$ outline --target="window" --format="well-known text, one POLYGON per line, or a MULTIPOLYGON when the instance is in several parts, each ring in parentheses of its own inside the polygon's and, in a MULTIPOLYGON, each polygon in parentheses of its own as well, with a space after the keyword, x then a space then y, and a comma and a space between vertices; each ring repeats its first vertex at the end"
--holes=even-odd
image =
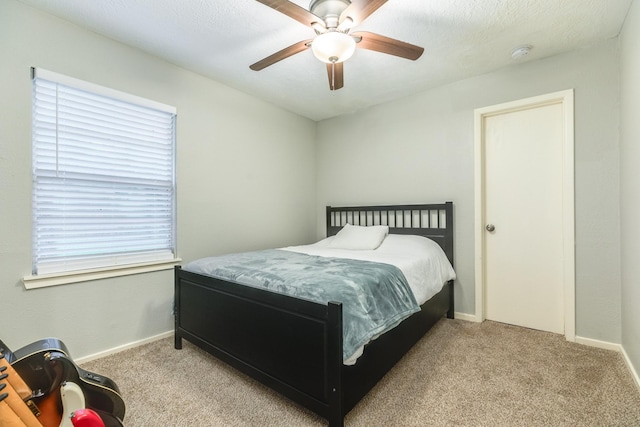
POLYGON ((33 164, 33 276, 63 274, 73 272, 171 261, 175 259, 176 240, 175 217, 175 108, 40 69, 33 69, 33 122, 32 126, 33 164))

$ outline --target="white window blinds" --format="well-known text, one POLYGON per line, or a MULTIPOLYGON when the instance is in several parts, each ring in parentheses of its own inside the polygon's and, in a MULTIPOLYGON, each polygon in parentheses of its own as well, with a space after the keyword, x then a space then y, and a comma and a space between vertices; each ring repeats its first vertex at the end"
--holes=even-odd
POLYGON ((175 258, 175 108, 167 106, 35 68, 33 75, 33 275, 46 274, 170 260, 175 258))

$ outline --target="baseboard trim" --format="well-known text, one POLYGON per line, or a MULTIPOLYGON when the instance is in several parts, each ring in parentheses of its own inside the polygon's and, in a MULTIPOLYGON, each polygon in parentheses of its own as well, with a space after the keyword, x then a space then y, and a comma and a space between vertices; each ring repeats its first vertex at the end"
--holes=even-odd
POLYGON ((575 340, 576 343, 589 346, 618 352, 622 352, 622 346, 619 344, 608 342, 577 336, 576 335, 575 340))
POLYGON ((122 351, 143 345, 149 343, 172 336, 175 331, 171 330, 151 337, 136 341, 97 353, 83 357, 78 358, 73 360, 78 364, 86 363, 98 359, 121 352, 122 351))
POLYGON ((629 357, 624 348, 625 347, 621 347, 621 352, 626 363, 631 373, 639 392, 640 392, 640 377, 638 373, 635 369, 629 357))
POLYGON ((638 374, 626 352, 624 348, 621 344, 612 343, 598 340, 581 337, 576 336, 575 342, 581 344, 585 345, 604 349, 611 350, 618 352, 622 355, 626 365, 630 372, 635 384, 640 392, 640 378, 638 374))
POLYGON ((480 322, 475 315, 464 313, 458 312, 454 312, 454 318, 456 319, 474 322, 478 323, 480 322))

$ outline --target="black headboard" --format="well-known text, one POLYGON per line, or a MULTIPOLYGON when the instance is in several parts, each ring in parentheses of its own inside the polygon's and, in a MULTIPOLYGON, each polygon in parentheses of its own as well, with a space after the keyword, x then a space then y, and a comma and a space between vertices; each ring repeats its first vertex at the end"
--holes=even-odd
POLYGON ((353 225, 369 226, 374 225, 388 225, 390 234, 408 234, 425 236, 437 242, 443 249, 452 265, 454 256, 453 247, 453 202, 448 202, 440 204, 420 204, 373 206, 339 207, 326 206, 326 220, 327 236, 335 235, 346 223, 353 225))

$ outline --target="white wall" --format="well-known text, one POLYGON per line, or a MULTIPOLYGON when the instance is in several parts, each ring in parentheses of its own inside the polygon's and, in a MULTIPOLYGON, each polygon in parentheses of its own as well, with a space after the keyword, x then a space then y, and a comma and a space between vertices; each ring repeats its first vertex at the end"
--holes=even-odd
POLYGON ((640 173, 640 2, 634 1, 627 17, 621 37, 621 185, 621 209, 622 249, 621 254, 622 276, 622 344, 628 357, 635 369, 636 373, 640 373, 640 263, 638 259, 640 252, 640 173))
POLYGON ((178 252, 185 261, 208 255, 238 250, 307 243, 315 237, 315 123, 200 76, 11 0, 0 0, 0 285, 1 339, 14 349, 47 336, 55 336, 63 340, 76 359, 172 330, 173 271, 167 271, 26 291, 20 279, 31 272, 31 92, 30 67, 36 66, 175 106, 178 110, 177 140, 178 172, 178 252))
POLYGON ((576 147, 577 335, 610 342, 622 342, 636 365, 640 365, 639 332, 637 245, 640 229, 632 225, 640 210, 637 187, 638 130, 638 10, 637 1, 625 29, 622 82, 624 107, 622 166, 623 180, 620 188, 619 103, 620 68, 616 39, 591 48, 543 60, 513 66, 500 71, 447 85, 352 115, 326 120, 316 124, 222 85, 35 10, 13 0, 0 0, 0 243, 0 310, 4 316, 0 337, 13 348, 46 336, 59 336, 68 346, 76 358, 171 330, 172 272, 163 272, 27 291, 19 280, 31 271, 30 172, 30 66, 38 66, 178 107, 178 180, 179 254, 185 261, 212 254, 307 242, 324 235, 324 208, 325 204, 410 203, 452 200, 455 204, 457 288, 456 311, 474 313, 473 238, 473 109, 484 106, 575 87, 576 147), (620 286, 620 189, 622 189, 624 237, 622 241, 624 285, 620 286))
POLYGON ((499 71, 447 85, 357 113, 320 122, 318 126, 318 221, 317 232, 320 237, 324 226, 321 213, 325 204, 412 203, 452 200, 455 206, 455 261, 459 279, 456 284, 456 311, 471 314, 475 313, 474 252, 474 216, 473 111, 477 108, 571 88, 575 89, 576 229, 576 334, 582 337, 617 343, 621 341, 620 318, 619 147, 619 65, 616 39, 598 46, 542 60, 515 65, 499 71))

